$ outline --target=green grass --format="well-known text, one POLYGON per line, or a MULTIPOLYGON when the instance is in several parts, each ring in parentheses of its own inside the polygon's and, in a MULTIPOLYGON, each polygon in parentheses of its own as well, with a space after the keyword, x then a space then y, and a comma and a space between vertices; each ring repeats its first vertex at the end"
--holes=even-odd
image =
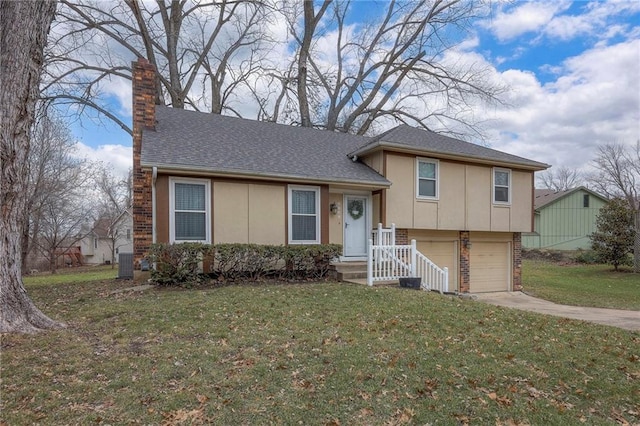
POLYGON ((33 286, 72 283, 80 283, 112 279, 117 277, 118 272, 117 265, 113 267, 110 265, 103 265, 101 266, 63 269, 57 270, 55 274, 47 273, 43 273, 31 276, 27 276, 23 277, 24 284, 33 286))
POLYGON ((616 272, 608 265, 560 264, 542 261, 525 260, 523 264, 523 287, 526 292, 535 296, 558 303, 570 305, 635 310, 640 310, 640 275, 627 271, 616 272))
POLYGON ((140 424, 356 424, 607 424, 640 422, 640 334, 619 329, 501 308, 420 291, 330 283, 223 287, 204 290, 151 290, 141 293, 113 292, 126 286, 126 282, 111 280, 27 286, 38 307, 54 318, 68 321, 68 329, 35 335, 4 335, 2 341, 0 424, 140 424))

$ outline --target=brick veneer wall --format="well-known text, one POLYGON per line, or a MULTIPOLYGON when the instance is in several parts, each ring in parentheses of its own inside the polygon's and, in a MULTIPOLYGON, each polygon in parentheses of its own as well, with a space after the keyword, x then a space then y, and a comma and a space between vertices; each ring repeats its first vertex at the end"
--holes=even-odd
POLYGON ((459 236, 460 263, 459 280, 459 293, 468 293, 470 290, 470 262, 469 239, 470 238, 469 231, 460 231, 459 236))
POLYGON ((517 232, 513 234, 513 257, 512 261, 513 265, 513 291, 522 291, 522 242, 521 233, 517 232))
POLYGON ((397 229, 396 227, 395 234, 395 244, 398 245, 407 245, 409 244, 408 233, 408 229, 397 229))
POLYGON ((133 114, 133 234, 134 270, 140 271, 140 261, 146 257, 152 242, 152 224, 151 171, 142 170, 140 163, 142 132, 145 128, 155 129, 155 98, 156 92, 155 81, 156 75, 154 67, 144 58, 140 58, 132 64, 133 75, 132 82, 133 114))

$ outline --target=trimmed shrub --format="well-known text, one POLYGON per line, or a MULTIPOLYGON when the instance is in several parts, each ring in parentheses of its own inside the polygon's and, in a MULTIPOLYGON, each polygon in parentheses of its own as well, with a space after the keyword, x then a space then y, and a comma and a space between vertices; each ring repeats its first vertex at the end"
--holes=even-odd
POLYGON ((149 259, 155 266, 151 271, 151 280, 160 285, 171 286, 171 285, 192 286, 200 284, 202 280, 202 276, 199 266, 204 256, 211 248, 207 245, 196 243, 185 243, 181 244, 153 244, 150 250, 149 259))
POLYGON ((579 249, 574 257, 575 262, 583 264, 598 264, 602 263, 598 255, 595 251, 591 250, 583 250, 579 249))
POLYGON ((203 282, 205 274, 214 279, 222 281, 257 281, 265 279, 292 280, 314 280, 327 278, 330 268, 330 262, 341 254, 342 247, 336 244, 283 246, 248 244, 224 244, 210 245, 187 243, 183 244, 158 244, 153 246, 150 253, 150 261, 155 263, 155 269, 152 270, 151 277, 153 281, 161 285, 195 286, 203 282), (202 271, 202 266, 206 266, 206 270, 202 271))

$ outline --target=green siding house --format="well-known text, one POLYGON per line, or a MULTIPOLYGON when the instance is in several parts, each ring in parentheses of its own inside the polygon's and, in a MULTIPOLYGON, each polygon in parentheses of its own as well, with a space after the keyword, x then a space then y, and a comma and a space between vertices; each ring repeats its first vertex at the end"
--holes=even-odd
POLYGON ((575 188, 556 192, 552 190, 536 189, 534 197, 534 233, 522 234, 522 245, 526 248, 539 248, 559 250, 566 250, 589 249, 590 245, 589 235, 595 231, 596 218, 600 209, 608 202, 606 198, 582 186, 575 188))

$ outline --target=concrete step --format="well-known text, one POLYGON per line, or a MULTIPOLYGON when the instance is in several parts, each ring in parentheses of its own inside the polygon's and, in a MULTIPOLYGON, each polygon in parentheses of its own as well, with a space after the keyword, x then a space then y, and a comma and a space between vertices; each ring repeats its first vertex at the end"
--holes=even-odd
MULTIPOLYGON (((387 281, 378 281, 373 284, 376 287, 384 286, 393 287, 398 287, 399 285, 399 281, 397 280, 391 280, 387 281)), ((345 282, 354 283, 356 284, 367 285, 367 281, 366 278, 355 278, 353 279, 347 279, 343 281, 345 282)))
POLYGON ((339 272, 337 273, 338 281, 348 281, 354 279, 365 279, 367 278, 367 274, 366 270, 362 271, 361 271, 351 270, 353 271, 339 272))
POLYGON ((367 262, 357 261, 352 262, 338 262, 329 266, 338 273, 350 272, 354 271, 356 272, 367 271, 367 262))

